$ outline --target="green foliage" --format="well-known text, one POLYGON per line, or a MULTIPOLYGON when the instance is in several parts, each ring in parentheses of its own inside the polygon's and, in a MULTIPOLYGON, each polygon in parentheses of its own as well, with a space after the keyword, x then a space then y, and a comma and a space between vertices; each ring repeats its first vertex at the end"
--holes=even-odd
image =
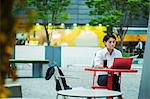
POLYGON ((124 25, 126 24, 122 23, 131 18, 138 18, 143 12, 144 10, 146 15, 147 11, 149 10, 147 9, 149 2, 145 0, 146 1, 142 0, 110 0, 112 1, 108 0, 85 0, 85 4, 90 8, 90 13, 88 13, 92 16, 96 16, 99 18, 92 19, 90 23, 93 24, 97 23, 100 24, 108 25, 112 27, 115 26, 120 26, 120 24, 124 24, 124 25))
POLYGON ((63 23, 63 21, 68 19, 68 14, 64 13, 60 13, 57 19, 61 22, 59 23, 63 23))
POLYGON ((36 9, 37 14, 37 18, 42 20, 42 21, 47 23, 50 22, 53 24, 58 23, 59 23, 68 19, 68 16, 65 11, 66 11, 68 6, 69 6, 70 2, 70 0, 27 0, 27 3, 28 7, 32 7, 35 11, 36 9), (59 18, 61 17, 62 19, 59 18))
POLYGON ((131 54, 129 53, 123 52, 122 55, 124 57, 131 57, 131 54))
POLYGON ((120 38, 120 50, 123 51, 122 48, 123 44, 123 40, 128 28, 129 22, 133 20, 140 18, 138 17, 143 17, 148 19, 148 8, 150 5, 150 4, 149 0, 85 0, 85 3, 90 9, 89 15, 94 16, 96 16, 96 18, 91 20, 90 23, 90 24, 95 25, 102 24, 107 26, 108 25, 107 33, 112 33, 113 31, 113 27, 117 27, 118 29, 114 31, 118 31, 116 33, 120 38), (125 29, 124 31, 123 27, 127 27, 126 31, 125 29))
MULTIPOLYGON (((47 40, 47 44, 50 45, 51 36, 50 38, 49 36, 47 24, 48 26, 48 23, 52 23, 52 25, 55 25, 56 23, 60 23, 68 19, 68 16, 66 12, 64 12, 68 9, 67 8, 71 2, 69 1, 71 0, 27 0, 27 6, 31 8, 37 12, 37 16, 36 18, 41 20, 43 25, 44 25, 46 36, 47 40)), ((51 35, 52 37, 52 32, 51 35)))

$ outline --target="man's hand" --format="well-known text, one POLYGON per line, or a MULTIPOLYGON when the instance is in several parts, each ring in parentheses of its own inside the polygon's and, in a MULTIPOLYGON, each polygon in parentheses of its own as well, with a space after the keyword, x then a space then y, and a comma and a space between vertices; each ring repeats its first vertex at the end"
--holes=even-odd
POLYGON ((102 66, 97 65, 93 67, 96 69, 104 69, 104 67, 102 66))

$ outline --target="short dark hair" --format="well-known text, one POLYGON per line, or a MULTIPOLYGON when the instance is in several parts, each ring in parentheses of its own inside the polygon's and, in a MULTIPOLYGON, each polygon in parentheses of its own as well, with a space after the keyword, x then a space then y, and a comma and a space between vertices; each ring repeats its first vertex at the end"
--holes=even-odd
POLYGON ((116 39, 115 35, 111 34, 108 34, 104 36, 103 41, 103 42, 107 42, 110 38, 112 38, 116 40, 116 39))

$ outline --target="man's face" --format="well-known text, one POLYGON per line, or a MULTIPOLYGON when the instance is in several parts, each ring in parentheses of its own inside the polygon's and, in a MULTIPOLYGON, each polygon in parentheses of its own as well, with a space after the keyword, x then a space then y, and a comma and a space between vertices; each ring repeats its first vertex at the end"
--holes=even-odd
POLYGON ((112 50, 112 48, 113 50, 116 44, 116 40, 113 38, 109 38, 107 42, 104 42, 104 43, 108 49, 112 50))

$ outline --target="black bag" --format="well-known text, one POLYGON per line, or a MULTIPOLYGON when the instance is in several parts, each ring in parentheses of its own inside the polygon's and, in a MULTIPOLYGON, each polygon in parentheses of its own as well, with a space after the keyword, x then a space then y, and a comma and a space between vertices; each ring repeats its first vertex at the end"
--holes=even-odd
POLYGON ((107 83, 108 75, 98 75, 97 84, 100 86, 107 86, 107 83))
MULTIPOLYGON (((98 75, 97 85, 98 84, 100 86, 107 86, 108 79, 108 75, 98 75)), ((119 91, 120 91, 119 77, 115 74, 113 76, 113 83, 112 90, 119 91)))

